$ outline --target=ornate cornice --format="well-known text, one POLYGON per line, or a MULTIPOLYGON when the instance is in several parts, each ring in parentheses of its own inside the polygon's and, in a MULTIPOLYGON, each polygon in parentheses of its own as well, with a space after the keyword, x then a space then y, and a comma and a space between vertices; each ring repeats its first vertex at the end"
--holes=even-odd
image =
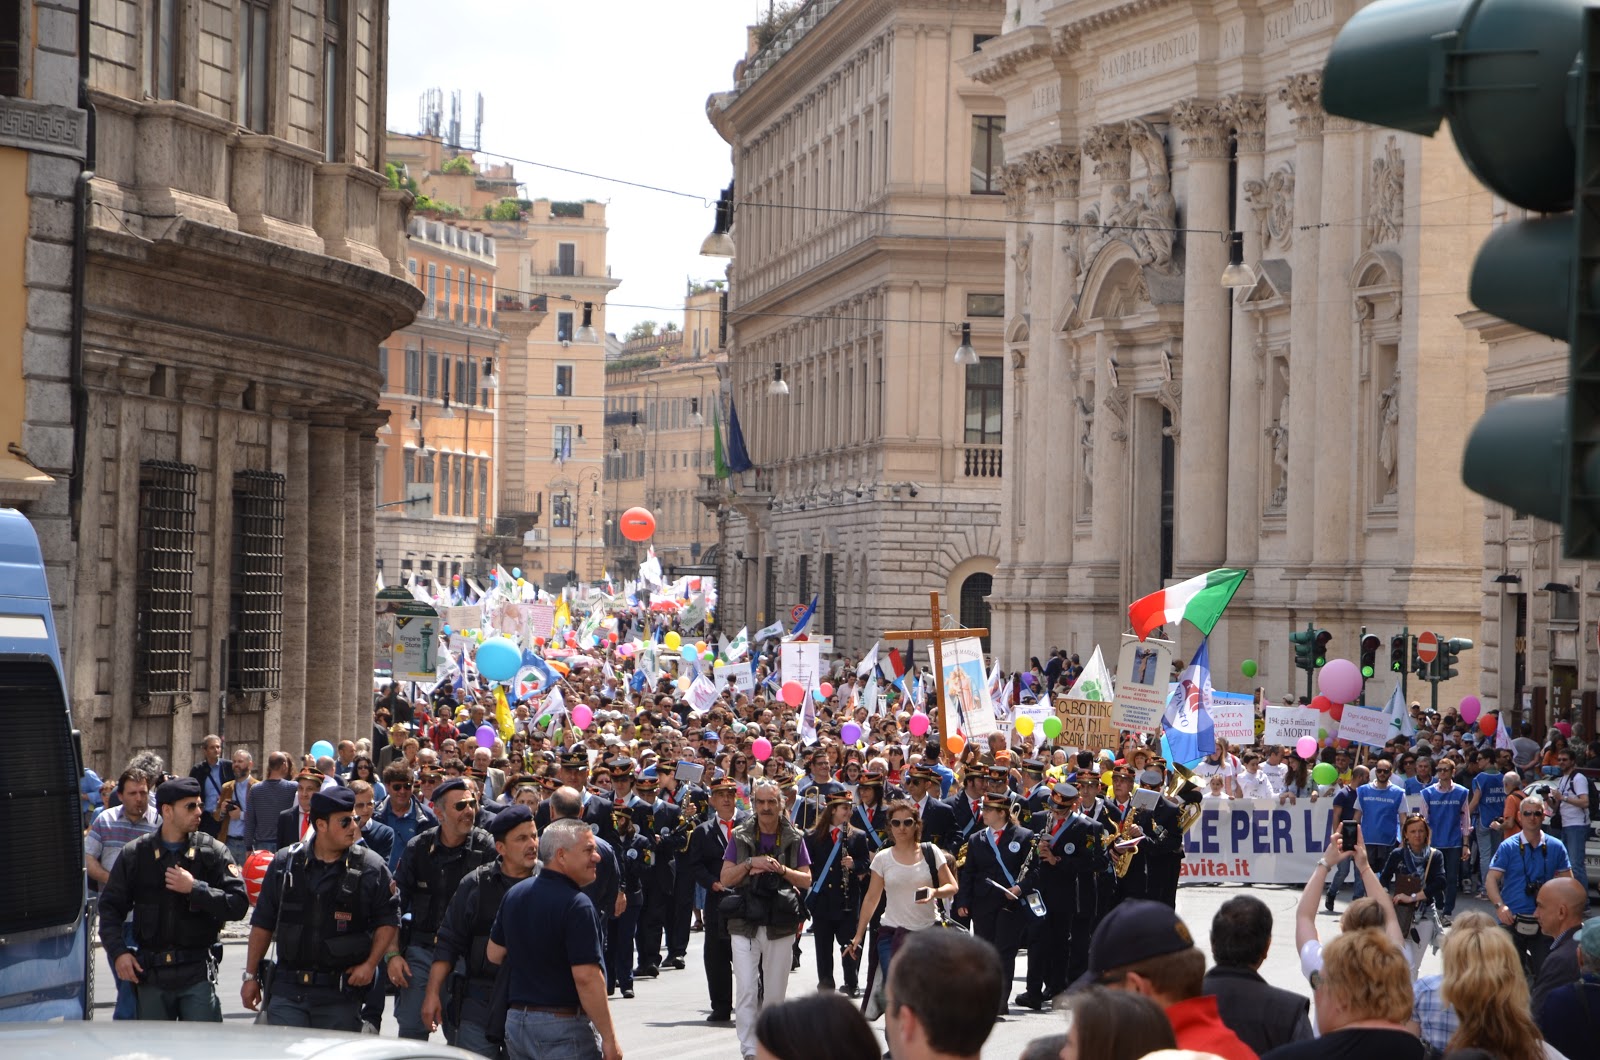
POLYGON ((1193 98, 1178 101, 1172 112, 1172 125, 1182 133, 1182 140, 1191 158, 1214 159, 1226 159, 1228 155, 1229 126, 1220 102, 1193 98))
POLYGON ((0 146, 18 148, 29 151, 81 159, 85 156, 87 135, 86 112, 78 109, 42 104, 19 98, 0 98, 0 146))

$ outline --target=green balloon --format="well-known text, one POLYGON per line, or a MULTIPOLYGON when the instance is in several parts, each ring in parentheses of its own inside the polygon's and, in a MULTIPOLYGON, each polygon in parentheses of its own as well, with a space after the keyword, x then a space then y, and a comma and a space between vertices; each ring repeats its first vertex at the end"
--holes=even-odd
POLYGON ((1338 773, 1336 767, 1330 763, 1323 762, 1318 764, 1313 770, 1312 775, 1315 782, 1320 786, 1328 786, 1334 784, 1338 778, 1338 773))
POLYGON ((1252 659, 1245 659, 1241 665, 1241 671, 1244 676, 1248 678, 1252 678, 1256 676, 1258 669, 1257 663, 1252 659))
POLYGON ((1050 716, 1045 719, 1042 726, 1046 737, 1053 740, 1061 734, 1062 728, 1062 723, 1058 717, 1050 716))

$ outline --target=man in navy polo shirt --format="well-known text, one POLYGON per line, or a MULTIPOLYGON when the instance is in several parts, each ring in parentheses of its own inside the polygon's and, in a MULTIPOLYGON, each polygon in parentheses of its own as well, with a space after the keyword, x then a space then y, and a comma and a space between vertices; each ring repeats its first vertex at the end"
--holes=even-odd
POLYGON ((581 889, 593 882, 600 857, 593 831, 581 820, 563 819, 550 822, 538 838, 544 868, 533 878, 517 884, 506 894, 492 928, 487 949, 488 961, 505 965, 509 976, 505 1040, 511 1060, 528 1060, 547 1055, 569 1056, 581 1060, 622 1060, 607 1002, 600 915, 581 889))

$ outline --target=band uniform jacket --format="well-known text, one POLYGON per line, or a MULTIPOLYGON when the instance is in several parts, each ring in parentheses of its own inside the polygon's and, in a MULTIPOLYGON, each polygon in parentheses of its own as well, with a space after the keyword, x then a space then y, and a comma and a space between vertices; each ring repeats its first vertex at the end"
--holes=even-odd
POLYGON ((974 911, 1002 903, 1020 907, 1020 903, 1001 893, 1015 884, 1021 885, 1021 894, 1025 897, 1032 887, 1032 869, 1024 866, 1037 863, 1029 858, 1036 838, 1033 832, 1014 824, 1008 824, 992 848, 987 837, 993 834, 981 825, 969 835, 967 856, 959 875, 959 884, 956 907, 974 911), (996 861, 996 849, 1000 860, 996 861))
POLYGON ((809 915, 816 919, 854 918, 862 894, 864 873, 870 873, 870 862, 873 855, 867 835, 850 821, 843 829, 838 854, 830 860, 835 845, 831 829, 806 834, 805 841, 810 858, 814 889, 808 889, 805 895, 809 915), (846 854, 852 858, 852 867, 847 871, 843 864, 846 854), (826 878, 822 877, 825 864, 828 868, 826 878))
POLYGON ((919 806, 921 821, 921 841, 933 843, 953 855, 958 847, 957 834, 958 830, 954 812, 949 804, 930 796, 919 806))
POLYGON ((722 867, 729 839, 729 827, 736 827, 745 818, 736 812, 734 817, 725 828, 722 819, 714 814, 706 821, 697 826, 691 835, 688 857, 695 883, 706 891, 705 911, 710 932, 709 920, 714 916, 719 916, 718 910, 723 892, 714 890, 714 885, 720 883, 722 867))
MULTIPOLYGON (((587 792, 579 818, 585 822, 593 826, 599 838, 614 847, 618 840, 614 822, 612 818, 613 806, 611 800, 587 792)), ((541 834, 550 821, 550 811, 549 800, 540 803, 535 812, 535 827, 541 834)))
POLYGON ((890 842, 887 811, 885 805, 881 803, 870 807, 858 802, 852 807, 849 822, 851 826, 861 832, 869 850, 875 852, 888 846, 890 842))
POLYGON ((1041 856, 1037 863, 1037 879, 1041 893, 1052 916, 1095 917, 1109 905, 1105 900, 1114 880, 1108 851, 1109 833, 1107 827, 1075 811, 1066 821, 1048 823, 1039 834, 1058 861, 1053 865, 1041 856))
POLYGON ((973 803, 964 792, 954 792, 945 803, 951 810, 954 832, 949 849, 953 854, 975 832, 983 827, 981 815, 981 797, 978 811, 974 812, 973 803))

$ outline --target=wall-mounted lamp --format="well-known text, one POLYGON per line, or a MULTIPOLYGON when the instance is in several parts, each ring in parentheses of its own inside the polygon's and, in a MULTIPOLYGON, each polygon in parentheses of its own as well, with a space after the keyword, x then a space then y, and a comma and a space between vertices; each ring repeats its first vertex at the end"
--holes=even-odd
POLYGON ((979 364, 979 357, 976 350, 971 344, 971 326, 969 322, 963 322, 961 329, 961 341, 954 353, 954 363, 960 366, 970 366, 979 364))

